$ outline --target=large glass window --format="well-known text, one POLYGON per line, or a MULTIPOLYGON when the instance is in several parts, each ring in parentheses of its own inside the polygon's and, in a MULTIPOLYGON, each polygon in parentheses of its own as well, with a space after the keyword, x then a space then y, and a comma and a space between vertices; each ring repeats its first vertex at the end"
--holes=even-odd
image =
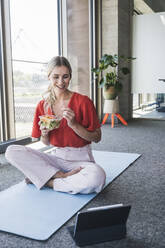
POLYGON ((31 135, 31 131, 34 112, 37 102, 42 99, 42 95, 47 88, 49 83, 47 79, 46 69, 46 65, 50 58, 59 54, 58 49, 58 35, 57 0, 10 0, 10 12, 11 28, 12 50, 13 83, 14 91, 14 102, 15 118, 16 138, 20 138, 31 135))

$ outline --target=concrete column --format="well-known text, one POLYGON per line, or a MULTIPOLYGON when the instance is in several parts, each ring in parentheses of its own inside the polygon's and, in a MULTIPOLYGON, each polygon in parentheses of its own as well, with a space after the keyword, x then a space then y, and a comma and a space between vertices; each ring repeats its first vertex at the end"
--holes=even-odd
MULTIPOLYGON (((122 1, 118 0, 118 54, 120 55, 131 56, 131 34, 132 26, 133 6, 133 0, 128 0, 122 1)), ((123 89, 119 97, 120 108, 120 112, 123 117, 127 120, 132 118, 132 104, 131 83, 131 74, 130 74, 123 77, 123 89)), ((131 64, 128 64, 129 69, 131 70, 131 64)))
POLYGON ((114 54, 118 53, 118 0, 103 0, 102 3, 102 54, 106 54, 104 53, 110 54, 108 53, 114 54))
MULTIPOLYGON (((118 0, 102 0, 102 31, 103 29, 102 36, 102 54, 106 53, 123 55, 127 56, 131 56, 131 20, 133 8, 133 0, 126 0, 122 1, 118 0)), ((123 89, 119 97, 120 112, 125 119, 127 120, 131 118, 132 108, 132 103, 131 88, 130 76, 126 76, 123 82, 123 89)))
POLYGON ((90 83, 89 81, 90 77, 89 58, 90 60, 89 45, 89 9, 88 0, 75 1, 71 0, 67 0, 66 4, 67 4, 66 10, 67 12, 67 56, 69 60, 71 63, 73 71, 73 76, 71 86, 70 86, 72 90, 90 96, 90 83))

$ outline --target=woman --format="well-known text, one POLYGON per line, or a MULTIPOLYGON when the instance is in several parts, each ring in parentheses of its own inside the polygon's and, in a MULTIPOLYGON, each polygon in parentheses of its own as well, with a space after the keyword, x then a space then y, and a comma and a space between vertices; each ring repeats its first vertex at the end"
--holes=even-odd
POLYGON ((57 56, 52 58, 48 65, 48 78, 50 82, 46 99, 40 101, 36 108, 33 124, 32 133, 32 137, 37 138, 41 137, 41 141, 46 145, 51 145, 55 147, 51 153, 43 153, 24 146, 16 145, 9 146, 6 152, 6 157, 8 161, 24 173, 27 178, 26 182, 33 183, 39 190, 44 186, 52 187, 56 191, 60 191, 73 194, 80 193, 85 193, 98 192, 103 188, 105 181, 105 172, 100 166, 95 163, 90 146, 90 142, 99 142, 101 138, 101 133, 100 126, 93 103, 88 97, 71 91, 68 89, 71 77, 72 77, 72 70, 70 64, 66 58, 61 56, 57 56), (39 117, 46 114, 54 115, 61 119, 60 126, 52 130, 40 126, 39 117))

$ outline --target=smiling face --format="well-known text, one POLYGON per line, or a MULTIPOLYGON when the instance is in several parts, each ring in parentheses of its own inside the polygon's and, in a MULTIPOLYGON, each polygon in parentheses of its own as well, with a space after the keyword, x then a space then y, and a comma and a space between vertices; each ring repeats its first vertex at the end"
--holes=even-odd
POLYGON ((65 92, 66 91, 67 91, 69 85, 70 77, 69 69, 65 66, 58 66, 54 67, 54 68, 49 76, 49 79, 53 87, 53 90, 54 88, 56 94, 60 94, 65 92))

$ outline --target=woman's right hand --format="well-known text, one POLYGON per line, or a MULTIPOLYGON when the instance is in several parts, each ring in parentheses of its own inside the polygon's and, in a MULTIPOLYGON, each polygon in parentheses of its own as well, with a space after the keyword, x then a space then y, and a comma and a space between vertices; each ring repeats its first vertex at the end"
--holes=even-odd
POLYGON ((51 130, 48 129, 44 127, 43 129, 40 125, 41 135, 43 137, 49 136, 48 135, 51 130))
POLYGON ((49 145, 50 144, 49 139, 49 132, 50 130, 45 128, 41 128, 40 126, 41 134, 41 140, 45 145, 49 145))

